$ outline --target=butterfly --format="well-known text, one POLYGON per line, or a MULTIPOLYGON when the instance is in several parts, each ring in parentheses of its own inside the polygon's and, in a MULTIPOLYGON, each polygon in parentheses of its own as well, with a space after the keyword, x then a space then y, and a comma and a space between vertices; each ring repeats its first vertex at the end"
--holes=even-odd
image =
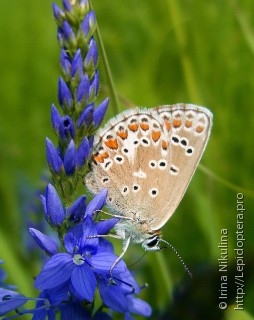
POLYGON ((135 108, 125 111, 108 121, 104 128, 100 129, 96 135, 91 163, 91 170, 85 178, 85 184, 94 195, 104 188, 108 188, 107 204, 120 219, 115 228, 116 232, 125 242, 125 252, 130 242, 140 243, 147 251, 160 250, 161 229, 174 213, 180 202, 195 171, 208 141, 212 125, 212 113, 206 108, 190 104, 177 104, 173 105, 165 105, 150 109, 135 108))

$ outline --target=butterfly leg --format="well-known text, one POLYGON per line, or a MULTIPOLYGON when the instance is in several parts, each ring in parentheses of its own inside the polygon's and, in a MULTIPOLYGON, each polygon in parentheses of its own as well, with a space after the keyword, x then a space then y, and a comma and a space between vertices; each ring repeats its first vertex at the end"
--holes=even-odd
POLYGON ((93 214, 102 213, 108 215, 114 218, 116 218, 128 220, 134 221, 134 218, 130 217, 128 217, 120 215, 112 214, 108 212, 106 212, 102 210, 97 210, 93 212, 95 213, 93 214))
POLYGON ((119 256, 114 262, 110 269, 110 274, 111 278, 113 278, 112 273, 113 269, 122 258, 126 252, 130 243, 131 237, 128 237, 125 243, 124 242, 123 250, 121 254, 119 256))
POLYGON ((104 234, 106 235, 102 235, 88 236, 85 238, 90 239, 96 238, 103 237, 103 238, 108 237, 117 239, 124 240, 124 238, 122 236, 113 234, 104 234))

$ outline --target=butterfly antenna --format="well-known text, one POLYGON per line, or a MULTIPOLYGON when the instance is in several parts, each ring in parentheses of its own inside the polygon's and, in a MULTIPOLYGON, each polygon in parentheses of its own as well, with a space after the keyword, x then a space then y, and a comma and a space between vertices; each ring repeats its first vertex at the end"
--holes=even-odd
POLYGON ((146 255, 147 251, 145 251, 139 259, 133 263, 129 265, 128 264, 128 268, 132 267, 139 263, 140 260, 146 255))
POLYGON ((160 241, 166 243, 168 247, 161 247, 161 249, 170 247, 174 252, 179 259, 183 266, 185 270, 188 274, 190 277, 191 278, 193 277, 192 274, 187 266, 183 260, 183 259, 173 245, 166 241, 162 239, 160 239, 160 241))

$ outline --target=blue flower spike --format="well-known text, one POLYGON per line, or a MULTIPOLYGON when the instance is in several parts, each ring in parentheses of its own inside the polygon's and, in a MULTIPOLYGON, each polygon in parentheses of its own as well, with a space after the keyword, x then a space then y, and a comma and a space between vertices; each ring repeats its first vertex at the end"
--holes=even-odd
POLYGON ((109 104, 109 99, 105 98, 99 105, 94 102, 99 94, 100 80, 98 69, 98 47, 94 36, 96 28, 96 19, 95 12, 91 9, 89 0, 62 0, 62 9, 53 3, 53 13, 57 26, 57 38, 60 45, 60 61, 61 75, 58 80, 58 104, 52 104, 51 111, 51 122, 57 141, 53 143, 50 139, 46 137, 46 157, 52 178, 51 183, 47 184, 45 195, 41 195, 41 201, 48 230, 40 227, 34 223, 29 229, 30 235, 47 257, 41 270, 35 280, 34 286, 41 291, 36 301, 36 306, 32 309, 26 310, 23 305, 30 299, 20 294, 4 283, 6 276, 5 272, 0 270, 0 308, 0 316, 21 307, 16 313, 20 315, 29 313, 33 315, 32 320, 60 319, 65 320, 73 319, 96 320, 113 320, 113 312, 121 312, 126 320, 134 319, 132 314, 137 314, 148 318, 151 314, 151 308, 147 303, 136 296, 141 292, 139 286, 122 259, 116 263, 118 259, 114 252, 113 244, 105 238, 118 222, 118 217, 100 221, 99 212, 105 204, 108 192, 106 188, 102 190, 88 202, 87 196, 79 192, 83 187, 83 180, 87 172, 89 158, 92 151, 95 131, 102 122, 109 104), (98 288, 103 307, 96 311, 94 305, 95 293, 98 288), (49 227, 53 232, 49 234, 49 227))

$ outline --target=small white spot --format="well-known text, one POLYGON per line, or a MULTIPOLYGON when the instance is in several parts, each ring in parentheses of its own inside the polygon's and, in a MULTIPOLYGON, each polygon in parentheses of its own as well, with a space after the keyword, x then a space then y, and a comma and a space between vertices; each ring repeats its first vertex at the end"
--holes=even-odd
POLYGON ((123 186, 121 193, 121 194, 125 196, 129 193, 129 189, 128 186, 123 186))
POLYGON ((185 154, 185 155, 190 157, 191 156, 192 156, 194 152, 194 148, 192 147, 188 147, 187 149, 186 147, 185 154))
POLYGON ((148 138, 144 137, 142 138, 141 139, 141 144, 146 147, 150 146, 150 140, 148 138))
POLYGON ((158 162, 158 168, 162 170, 166 169, 167 165, 167 161, 163 159, 159 161, 158 162))
POLYGON ((134 192, 138 192, 140 189, 140 185, 136 184, 133 184, 132 191, 134 192))
POLYGON ((143 172, 140 168, 139 171, 133 173, 134 178, 135 177, 142 178, 146 178, 147 176, 145 172, 143 172))
POLYGON ((149 162, 149 166, 151 169, 155 169, 157 166, 157 161, 155 160, 150 160, 149 162))
POLYGON ((174 176, 178 175, 179 171, 179 170, 176 166, 172 165, 171 164, 170 170, 169 170, 171 175, 176 175, 174 176))
POLYGON ((158 189, 156 188, 151 188, 149 191, 149 195, 154 198, 157 197, 158 193, 158 189))
POLYGON ((118 164, 122 164, 124 161, 124 157, 120 155, 116 155, 114 158, 114 161, 118 164))

